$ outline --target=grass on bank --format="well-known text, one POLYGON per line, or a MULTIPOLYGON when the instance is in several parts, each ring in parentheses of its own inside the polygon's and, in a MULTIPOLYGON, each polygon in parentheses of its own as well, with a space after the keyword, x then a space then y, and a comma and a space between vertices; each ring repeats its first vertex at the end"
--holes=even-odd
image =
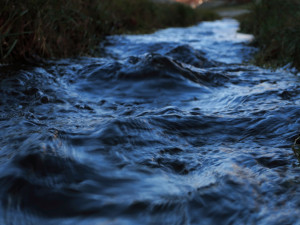
POLYGON ((92 51, 106 35, 126 33, 134 33, 151 32, 156 29, 174 26, 187 26, 203 20, 212 20, 217 18, 216 14, 206 10, 193 9, 190 7, 177 3, 156 3, 150 0, 39 0, 0 0, 1 7, 0 12, 0 63, 21 61, 28 60, 35 60, 41 58, 59 58, 85 55, 89 55, 92 51))
POLYGON ((258 65, 276 68, 276 67, 280 67, 290 63, 299 70, 300 68, 300 0, 261 0, 253 4, 251 9, 251 13, 239 18, 241 22, 241 31, 254 34, 255 38, 255 43, 260 49, 259 53, 256 55, 255 60, 258 65))

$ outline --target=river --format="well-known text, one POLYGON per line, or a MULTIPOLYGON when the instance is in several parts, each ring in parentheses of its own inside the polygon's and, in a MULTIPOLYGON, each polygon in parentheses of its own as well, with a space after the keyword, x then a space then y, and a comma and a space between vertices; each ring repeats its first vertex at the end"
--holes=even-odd
POLYGON ((148 35, 109 36, 101 45, 99 58, 80 58, 50 61, 41 65, 1 66, 0 97, 0 224, 19 225, 51 224, 75 225, 121 225, 246 224, 300 224, 300 166, 290 146, 299 133, 300 121, 300 76, 282 69, 275 71, 260 68, 245 62, 256 49, 247 45, 253 38, 249 35, 237 33, 239 23, 231 18, 217 21, 201 23, 193 27, 164 29, 148 35))

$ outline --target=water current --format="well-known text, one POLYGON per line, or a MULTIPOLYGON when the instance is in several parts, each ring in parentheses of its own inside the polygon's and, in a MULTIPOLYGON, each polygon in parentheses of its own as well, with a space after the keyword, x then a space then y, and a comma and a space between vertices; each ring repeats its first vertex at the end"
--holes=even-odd
POLYGON ((293 141, 299 133, 300 121, 300 76, 284 70, 271 71, 254 66, 245 62, 255 49, 246 44, 251 41, 252 36, 238 33, 238 22, 230 19, 201 23, 193 27, 164 29, 148 35, 109 36, 101 46, 99 58, 81 58, 52 61, 36 66, 0 66, 0 224, 19 225, 39 224, 86 225, 121 225, 248 224, 300 224, 300 168, 291 148, 293 141))

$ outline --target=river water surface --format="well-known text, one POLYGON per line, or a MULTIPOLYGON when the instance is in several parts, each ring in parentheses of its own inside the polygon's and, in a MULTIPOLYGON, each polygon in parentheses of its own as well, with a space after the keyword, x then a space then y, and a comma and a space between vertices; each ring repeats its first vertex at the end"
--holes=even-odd
POLYGON ((201 23, 194 27, 165 29, 149 35, 115 36, 109 38, 101 45, 101 57, 72 59, 50 62, 40 66, 2 66, 0 86, 0 224, 18 225, 41 224, 86 225, 90 224, 105 225, 134 225, 149 224, 154 225, 209 224, 300 224, 300 167, 290 147, 299 132, 300 122, 300 77, 281 69, 275 72, 243 63, 255 49, 246 45, 251 41, 251 36, 237 33, 238 23, 234 20, 225 20, 201 23))

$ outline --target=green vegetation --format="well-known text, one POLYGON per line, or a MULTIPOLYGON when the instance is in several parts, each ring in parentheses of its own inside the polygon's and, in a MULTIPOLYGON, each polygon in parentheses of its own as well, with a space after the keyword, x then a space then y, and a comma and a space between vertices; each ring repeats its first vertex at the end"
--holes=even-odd
POLYGON ((283 66, 290 62, 299 70, 300 68, 300 0, 261 0, 252 6, 251 13, 240 18, 241 24, 241 31, 251 33, 255 35, 255 43, 260 49, 259 53, 256 55, 255 60, 258 65, 277 68, 278 67, 283 66))
POLYGON ((299 134, 298 138, 296 138, 292 147, 292 148, 294 152, 294 153, 299 161, 300 163, 300 136, 299 134))
POLYGON ((12 62, 44 58, 58 58, 85 55, 89 55, 92 49, 96 47, 104 36, 113 34, 151 32, 156 29, 173 26, 187 26, 203 20, 211 20, 217 18, 216 14, 209 11, 201 10, 195 10, 185 5, 177 3, 156 3, 150 0, 46 0, 0 0, 1 7, 0 12, 0 62, 12 62))

